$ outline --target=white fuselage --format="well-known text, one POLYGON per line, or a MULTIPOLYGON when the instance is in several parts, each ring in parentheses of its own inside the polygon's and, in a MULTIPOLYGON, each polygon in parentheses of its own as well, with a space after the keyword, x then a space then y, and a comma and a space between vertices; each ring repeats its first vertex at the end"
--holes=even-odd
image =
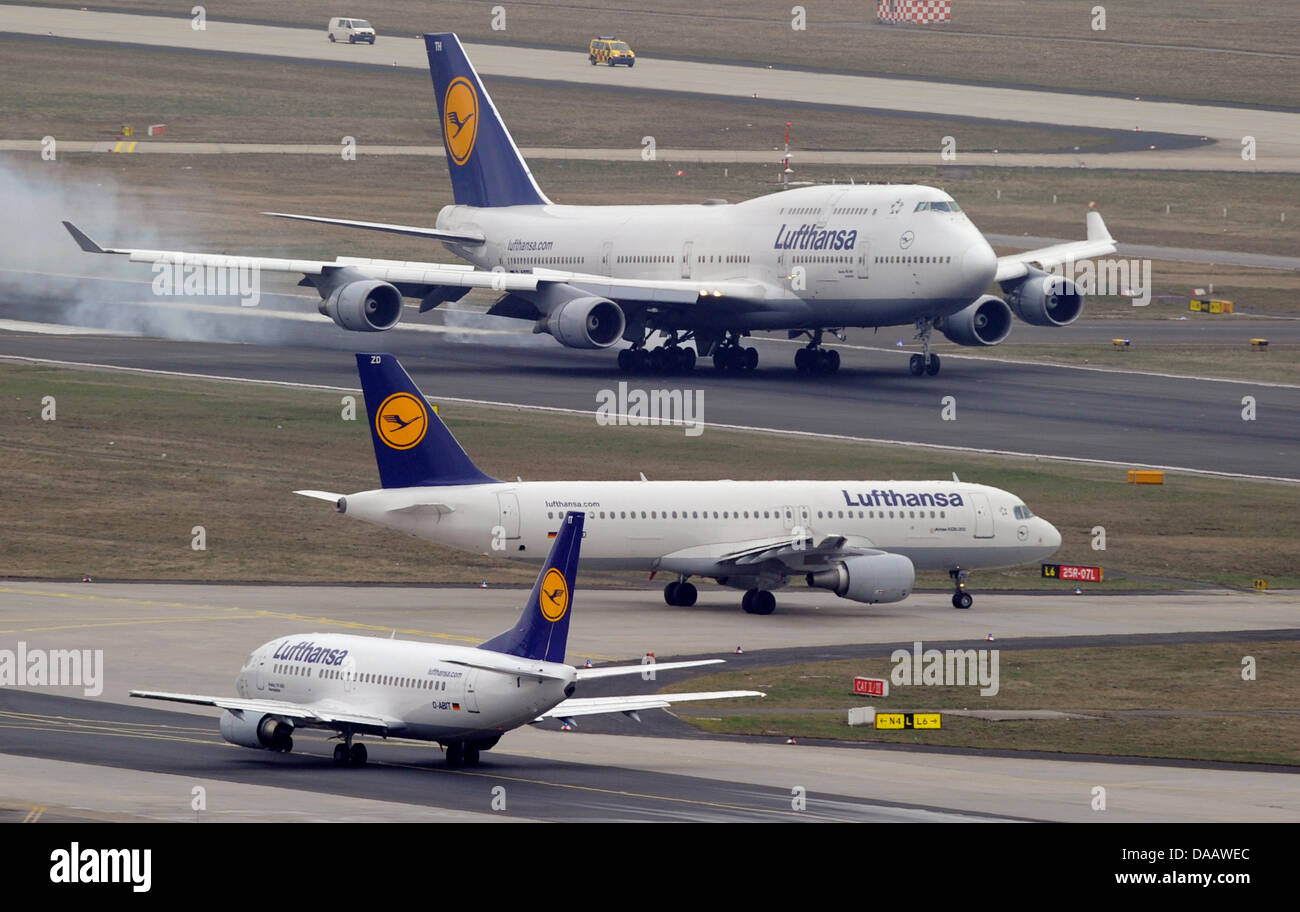
POLYGON ((557 205, 484 208, 455 205, 442 208, 437 220, 438 229, 480 233, 488 240, 481 246, 447 244, 451 250, 479 268, 523 272, 543 269, 643 280, 689 280, 707 291, 711 282, 754 282, 765 288, 764 307, 737 312, 727 306, 685 308, 681 315, 691 328, 761 329, 800 326, 882 326, 950 314, 966 306, 986 291, 996 272, 996 255, 982 235, 944 191, 919 185, 834 185, 794 189, 734 204, 572 206, 557 205))
POLYGON ((1050 523, 1031 514, 1017 496, 994 487, 950 481, 646 481, 560 482, 501 483, 366 491, 343 498, 339 509, 351 516, 468 551, 540 563, 566 510, 582 510, 586 516, 582 563, 588 569, 664 571, 714 577, 730 575, 717 559, 752 542, 843 536, 847 545, 907 555, 918 570, 1012 566, 1049 556, 1060 546, 1060 535, 1050 523))
POLYGON ((424 740, 490 738, 532 721, 566 699, 565 688, 574 684, 577 672, 572 666, 511 657, 473 648, 328 633, 312 633, 278 638, 259 647, 248 657, 235 682, 241 698, 274 700, 396 719, 404 724, 392 734, 424 740), (500 671, 458 663, 490 664, 500 661, 500 671), (537 671, 549 677, 529 677, 527 670, 537 671))

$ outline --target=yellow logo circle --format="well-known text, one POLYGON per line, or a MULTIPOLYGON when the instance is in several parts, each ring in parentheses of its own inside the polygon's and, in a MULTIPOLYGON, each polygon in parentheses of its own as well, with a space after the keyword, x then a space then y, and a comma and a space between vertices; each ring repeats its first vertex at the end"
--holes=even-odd
POLYGON ((563 573, 556 568, 552 568, 547 571, 543 579, 539 602, 542 614, 548 621, 557 622, 563 618, 566 612, 569 600, 569 590, 563 573))
POLYGON ((412 393, 400 392, 391 395, 385 399, 378 410, 375 420, 376 431, 385 444, 391 448, 405 450, 416 446, 424 437, 428 428, 427 405, 412 393))
POLYGON ((450 83, 444 97, 444 138, 449 155, 457 165, 464 165, 470 157, 476 140, 479 110, 477 94, 470 82, 465 77, 458 77, 450 83))

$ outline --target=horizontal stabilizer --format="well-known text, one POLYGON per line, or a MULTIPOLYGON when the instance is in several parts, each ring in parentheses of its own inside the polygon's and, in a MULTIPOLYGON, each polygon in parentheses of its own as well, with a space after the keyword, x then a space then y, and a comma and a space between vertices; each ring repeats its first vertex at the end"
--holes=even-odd
POLYGON ((661 663, 653 663, 595 668, 578 668, 577 673, 577 681, 585 681, 601 678, 637 674, 644 674, 654 671, 662 671, 724 663, 723 659, 702 660, 661 663))

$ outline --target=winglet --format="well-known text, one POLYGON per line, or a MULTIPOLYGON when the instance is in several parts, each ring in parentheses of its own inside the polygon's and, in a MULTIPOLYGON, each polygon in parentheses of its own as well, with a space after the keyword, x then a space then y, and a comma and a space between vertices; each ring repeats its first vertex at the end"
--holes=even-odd
POLYGON ((96 243, 96 242, 69 221, 63 219, 62 223, 81 249, 86 252, 103 254, 109 252, 96 243))
POLYGON ((1086 220, 1086 239, 1089 241, 1111 241, 1113 240, 1104 222, 1100 213, 1094 209, 1090 209, 1087 213, 1086 220))

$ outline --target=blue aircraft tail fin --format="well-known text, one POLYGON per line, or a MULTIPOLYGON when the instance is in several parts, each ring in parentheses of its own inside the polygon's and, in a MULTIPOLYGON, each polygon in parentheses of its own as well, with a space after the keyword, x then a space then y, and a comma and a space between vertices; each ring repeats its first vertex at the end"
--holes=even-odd
POLYGON ((493 103, 468 59, 457 35, 453 33, 424 34, 455 202, 460 205, 491 207, 550 204, 537 184, 493 103))
POLYGON ((357 353, 356 357, 368 415, 371 435, 382 487, 387 488, 479 484, 497 481, 479 470, 437 415, 395 356, 384 353, 357 353))
POLYGON ((584 513, 571 511, 566 513, 549 555, 540 572, 521 616, 513 628, 482 644, 479 648, 525 658, 550 662, 564 662, 571 610, 585 517, 584 513))

